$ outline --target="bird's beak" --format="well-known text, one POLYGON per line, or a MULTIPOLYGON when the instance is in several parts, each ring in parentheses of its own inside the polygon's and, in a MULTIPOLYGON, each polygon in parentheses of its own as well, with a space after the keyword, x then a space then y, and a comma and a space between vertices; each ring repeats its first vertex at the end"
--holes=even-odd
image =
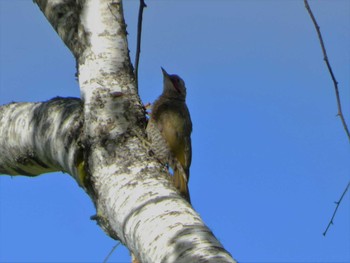
POLYGON ((165 70, 165 69, 161 67, 162 72, 164 77, 169 77, 169 75, 165 70))

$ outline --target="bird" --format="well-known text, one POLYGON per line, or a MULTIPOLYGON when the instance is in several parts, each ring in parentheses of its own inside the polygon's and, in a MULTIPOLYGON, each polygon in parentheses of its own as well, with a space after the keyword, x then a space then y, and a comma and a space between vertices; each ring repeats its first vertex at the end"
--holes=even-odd
POLYGON ((179 191, 182 196, 190 203, 190 195, 188 185, 190 173, 190 167, 192 159, 191 132, 192 134, 192 123, 189 111, 186 102, 186 91, 185 82, 177 75, 170 75, 161 67, 163 75, 163 92, 153 104, 146 129, 147 136, 150 142, 152 151, 161 162, 166 164, 173 169, 173 181, 174 185, 179 191))

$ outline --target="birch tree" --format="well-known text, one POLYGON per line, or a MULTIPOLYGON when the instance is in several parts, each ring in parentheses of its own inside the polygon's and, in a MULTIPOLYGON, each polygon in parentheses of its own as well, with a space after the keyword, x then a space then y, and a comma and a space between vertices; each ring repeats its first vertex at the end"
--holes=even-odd
POLYGON ((172 184, 167 169, 151 155, 145 139, 145 130, 146 120, 144 108, 138 94, 132 65, 130 61, 121 0, 35 0, 36 3, 76 59, 81 98, 68 98, 56 97, 45 102, 33 103, 11 103, 0 107, 0 173, 14 176, 18 175, 35 176, 59 170, 73 177, 90 197, 96 208, 96 220, 106 234, 122 243, 142 262, 234 262, 230 254, 226 251, 194 210, 179 194, 172 184))

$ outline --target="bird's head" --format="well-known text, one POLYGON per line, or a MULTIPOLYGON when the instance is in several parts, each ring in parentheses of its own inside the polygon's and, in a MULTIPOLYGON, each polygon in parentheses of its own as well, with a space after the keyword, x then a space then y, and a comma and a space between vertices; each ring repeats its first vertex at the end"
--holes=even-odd
POLYGON ((174 98, 186 99, 186 89, 184 81, 177 75, 170 75, 162 68, 161 67, 163 74, 163 80, 164 84, 163 91, 163 95, 174 98))

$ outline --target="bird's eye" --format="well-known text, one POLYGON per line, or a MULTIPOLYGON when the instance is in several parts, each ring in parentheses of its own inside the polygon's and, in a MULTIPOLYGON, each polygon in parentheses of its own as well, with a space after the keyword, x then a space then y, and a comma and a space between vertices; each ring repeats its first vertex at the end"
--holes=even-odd
POLYGON ((177 92, 181 93, 180 86, 181 86, 180 83, 180 79, 176 76, 172 78, 171 79, 171 80, 174 86, 177 91, 177 92))

